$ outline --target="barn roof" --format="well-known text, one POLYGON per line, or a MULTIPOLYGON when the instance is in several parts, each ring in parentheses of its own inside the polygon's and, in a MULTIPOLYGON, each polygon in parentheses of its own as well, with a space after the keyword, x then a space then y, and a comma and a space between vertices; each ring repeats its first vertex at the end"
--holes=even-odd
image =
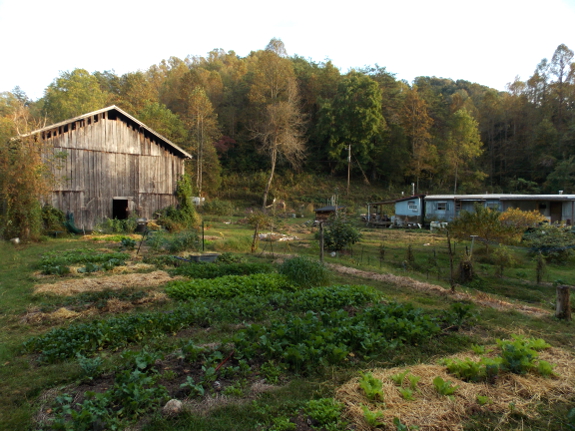
POLYGON ((176 154, 183 158, 192 158, 192 156, 177 145, 172 142, 140 121, 130 115, 115 105, 114 105, 73 118, 33 131, 23 136, 28 136, 46 131, 75 122, 76 121, 109 111, 115 111, 122 116, 137 124, 139 127, 144 129, 154 136, 168 147, 172 149, 176 154))

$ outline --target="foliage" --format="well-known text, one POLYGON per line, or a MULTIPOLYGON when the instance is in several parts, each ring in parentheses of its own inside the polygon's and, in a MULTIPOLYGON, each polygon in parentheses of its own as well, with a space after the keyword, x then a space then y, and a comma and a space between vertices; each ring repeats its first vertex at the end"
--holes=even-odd
POLYGON ((409 427, 403 424, 399 418, 395 417, 394 416, 393 421, 394 425, 396 426, 396 430, 399 431, 406 431, 413 430, 417 430, 420 428, 417 426, 409 426, 409 427))
MULTIPOLYGON (((337 216, 332 216, 326 225, 324 231, 324 246, 327 250, 340 251, 352 245, 361 240, 362 236, 358 229, 349 221, 344 216, 339 215, 337 216)), ((316 235, 316 239, 319 239, 319 231, 316 235)))
POLYGON ((169 232, 177 232, 190 229, 195 228, 200 224, 201 220, 195 209, 192 199, 193 188, 189 176, 185 174, 178 180, 175 194, 178 204, 177 208, 170 206, 159 212, 158 223, 164 226, 169 232))
POLYGON ((449 224, 450 233, 456 238, 463 240, 469 240, 471 235, 477 235, 484 243, 487 252, 489 249, 489 242, 496 241, 505 243, 509 243, 513 238, 515 232, 508 226, 504 226, 499 219, 500 213, 492 209, 476 203, 474 211, 461 211, 460 216, 449 224))
POLYGON ((106 218, 95 226, 94 231, 106 234, 117 234, 121 233, 130 234, 134 232, 137 226, 137 216, 131 216, 126 219, 106 218))
POLYGON ((47 233, 56 232, 65 232, 66 230, 64 225, 65 221, 65 215, 62 211, 55 208, 47 204, 42 207, 42 211, 43 231, 47 233))
POLYGON ((504 272, 505 268, 512 267, 517 264, 517 260, 509 248, 503 245, 499 245, 493 252, 493 256, 497 264, 497 270, 496 272, 499 277, 503 277, 504 272))
POLYGON ((406 400, 411 401, 415 400, 414 395, 413 397, 414 393, 413 389, 400 387, 398 389, 403 399, 404 398, 406 400))
POLYGON ((304 257, 295 257, 284 261, 278 269, 279 273, 284 275, 294 284, 302 288, 307 288, 317 286, 326 285, 329 283, 331 276, 329 270, 320 262, 304 257))
POLYGON ((385 417, 384 416, 383 412, 378 410, 374 411, 370 410, 369 406, 361 405, 364 414, 365 422, 372 427, 377 427, 382 426, 385 424, 378 419, 385 417))
POLYGON ((180 266, 173 270, 171 274, 180 275, 196 279, 208 279, 232 275, 246 275, 270 273, 274 272, 274 268, 272 265, 265 263, 219 263, 221 255, 216 263, 187 263, 180 266))
POLYGON ((361 375, 359 383, 361 389, 363 389, 364 393, 369 400, 384 402, 383 384, 381 380, 376 378, 370 373, 360 373, 361 375))
POLYGON ((406 376, 410 371, 409 369, 403 372, 392 375, 390 375, 390 377, 395 384, 402 387, 403 381, 406 376))
POLYGON ((116 266, 123 265, 125 260, 131 257, 126 253, 105 253, 87 249, 75 249, 62 253, 48 253, 42 256, 39 265, 43 274, 52 274, 63 275, 70 272, 69 265, 80 264, 85 264, 84 268, 91 269, 84 272, 93 272, 92 269, 95 269, 95 264, 102 264, 101 269, 109 270, 116 266))
POLYGON ((536 227, 540 224, 547 220, 545 218, 538 210, 527 211, 523 211, 517 208, 509 208, 502 213, 499 218, 500 222, 505 226, 512 227, 515 231, 516 235, 515 242, 520 242, 521 236, 527 229, 536 227))
POLYGON ((202 206, 201 209, 204 214, 219 216, 232 216, 235 210, 234 205, 229 201, 225 200, 221 200, 216 198, 205 202, 202 206))
POLYGON ((101 369, 103 362, 102 357, 96 356, 93 358, 88 358, 78 353, 76 356, 84 377, 90 380, 92 380, 100 374, 101 369))
POLYGON ((134 239, 127 237, 125 237, 121 239, 121 248, 129 250, 131 250, 135 249, 137 243, 136 242, 134 239))
POLYGON ((336 431, 342 428, 345 424, 341 417, 343 408, 343 404, 331 398, 324 398, 316 400, 310 400, 307 404, 304 410, 307 415, 312 419, 313 423, 321 427, 327 431, 336 431))
POLYGON ((447 396, 451 398, 452 400, 452 396, 459 387, 460 386, 452 386, 453 383, 450 381, 445 381, 439 376, 438 376, 433 379, 433 382, 434 386, 439 394, 447 396))
POLYGON ((242 276, 238 275, 228 275, 212 279, 196 279, 188 281, 171 281, 166 287, 166 293, 171 297, 178 300, 191 300, 200 297, 223 298, 232 298, 238 295, 260 295, 285 290, 289 291, 295 288, 285 276, 279 274, 263 273, 257 273, 255 274, 242 276))
POLYGON ((548 262, 561 263, 566 263, 569 258, 573 255, 573 250, 575 247, 575 236, 569 229, 553 225, 545 225, 526 233, 524 237, 524 241, 530 248, 531 254, 540 253, 546 258, 548 262))
POLYGON ((166 234, 162 232, 155 232, 148 235, 146 239, 146 243, 152 250, 165 250, 171 253, 176 253, 184 251, 194 251, 198 249, 199 245, 199 240, 197 232, 193 229, 188 231, 179 232, 171 234, 166 234))

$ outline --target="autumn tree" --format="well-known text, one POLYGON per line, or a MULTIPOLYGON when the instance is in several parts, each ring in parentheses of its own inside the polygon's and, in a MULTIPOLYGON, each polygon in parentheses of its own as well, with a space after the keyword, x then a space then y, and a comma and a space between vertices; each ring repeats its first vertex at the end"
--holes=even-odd
POLYGON ((403 126, 405 131, 411 142, 411 160, 408 172, 416 178, 416 191, 419 192, 419 184, 421 176, 425 172, 432 172, 435 168, 435 160, 437 156, 437 150, 431 142, 431 129, 433 122, 427 111, 427 104, 424 100, 420 98, 417 92, 417 85, 408 90, 403 110, 403 126))
POLYGON ((268 155, 270 159, 270 172, 263 196, 263 208, 265 209, 278 160, 281 156, 293 166, 298 167, 304 155, 304 120, 300 112, 297 86, 292 64, 288 59, 280 57, 275 51, 279 48, 274 43, 274 50, 267 50, 257 53, 252 78, 252 83, 249 94, 250 101, 257 107, 256 116, 250 127, 252 137, 258 141, 260 151, 268 155))
POLYGON ((473 160, 480 156, 483 151, 482 144, 478 130, 478 123, 466 110, 462 109, 455 112, 453 116, 449 139, 447 144, 446 153, 446 160, 450 169, 453 173, 454 177, 454 193, 457 193, 458 181, 458 176, 464 172, 471 175, 475 175, 480 179, 484 179, 484 174, 480 172, 471 170, 473 160))
POLYGON ((76 69, 71 72, 63 72, 49 85, 45 91, 44 102, 44 108, 48 117, 54 122, 58 122, 106 107, 107 95, 100 87, 98 79, 83 69, 76 69))

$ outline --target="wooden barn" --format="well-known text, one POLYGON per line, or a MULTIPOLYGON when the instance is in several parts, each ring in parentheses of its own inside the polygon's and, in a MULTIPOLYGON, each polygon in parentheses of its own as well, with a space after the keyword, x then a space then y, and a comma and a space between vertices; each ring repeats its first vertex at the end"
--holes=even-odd
POLYGON ((192 156, 115 105, 37 130, 30 133, 45 141, 46 146, 62 157, 58 168, 53 169, 56 181, 49 203, 60 210, 73 213, 77 227, 90 232, 98 223, 106 218, 124 219, 133 214, 150 219, 155 211, 176 203, 175 194, 177 181, 184 172, 184 162, 192 156))

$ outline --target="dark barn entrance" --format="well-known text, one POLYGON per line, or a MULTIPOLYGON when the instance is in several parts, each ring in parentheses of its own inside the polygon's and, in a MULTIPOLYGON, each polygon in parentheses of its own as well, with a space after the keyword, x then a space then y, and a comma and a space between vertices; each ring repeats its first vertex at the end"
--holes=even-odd
POLYGON ((129 215, 128 204, 128 200, 126 199, 114 199, 113 202, 113 211, 112 218, 114 219, 123 220, 127 219, 129 215))

